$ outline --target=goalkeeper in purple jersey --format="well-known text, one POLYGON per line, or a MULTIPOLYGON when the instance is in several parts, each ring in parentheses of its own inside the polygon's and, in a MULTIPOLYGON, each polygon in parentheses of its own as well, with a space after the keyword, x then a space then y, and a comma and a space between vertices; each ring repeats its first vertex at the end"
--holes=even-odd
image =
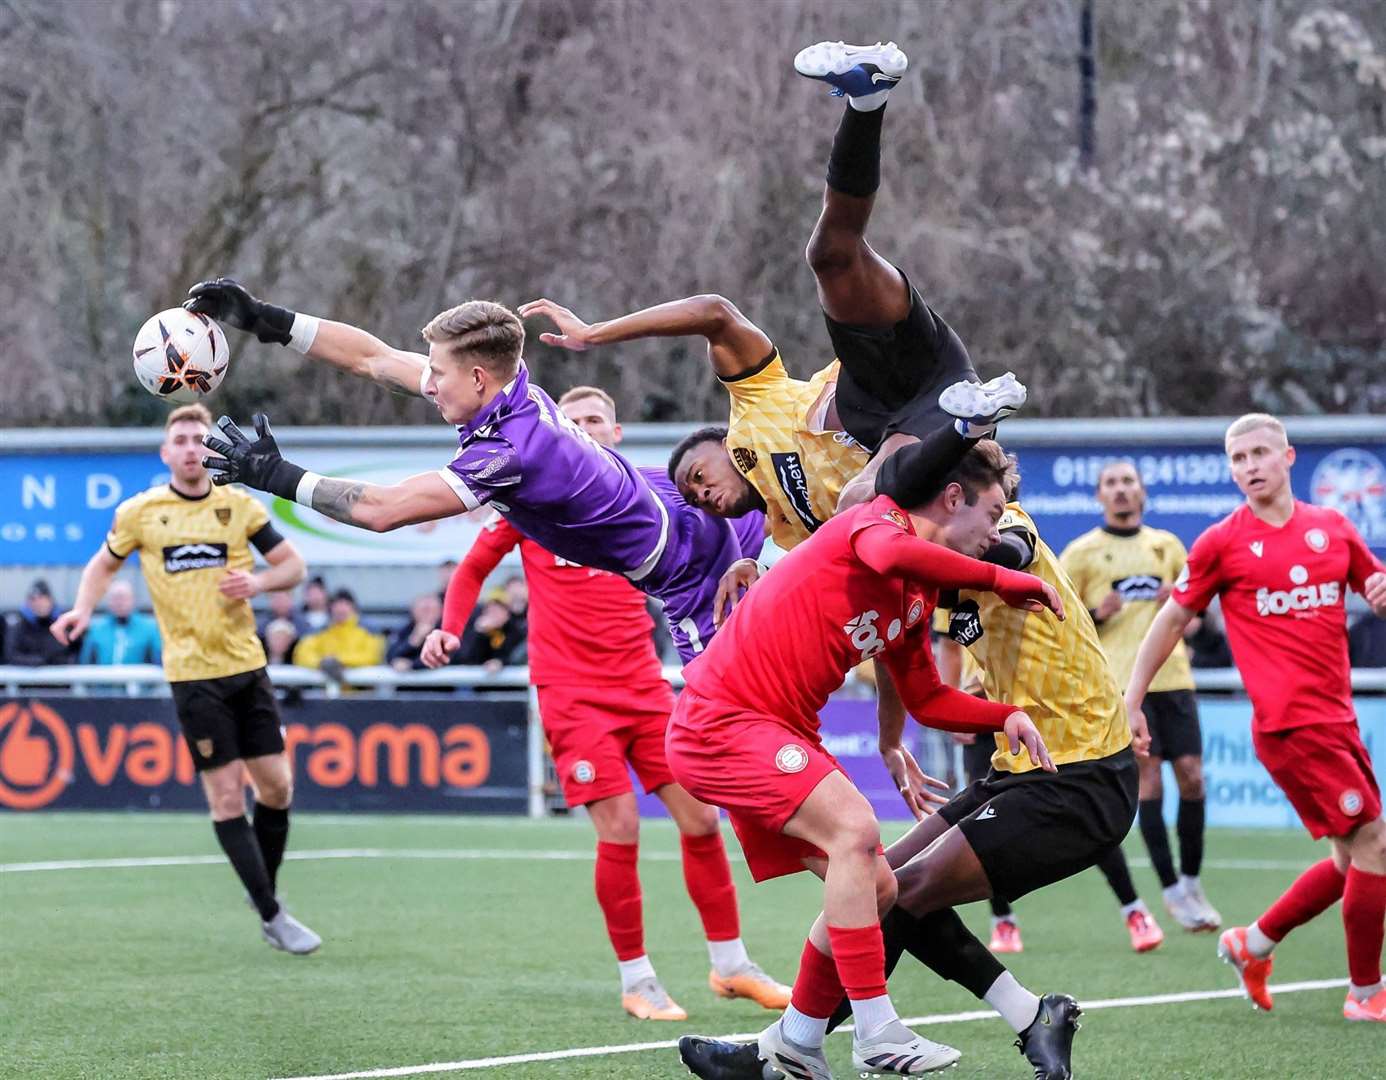
POLYGON ((531 383, 522 356, 525 334, 518 316, 498 303, 472 300, 439 314, 422 331, 430 345, 428 356, 392 348, 363 330, 263 303, 229 278, 194 285, 185 307, 399 391, 425 396, 458 431, 459 447, 446 467, 387 485, 320 476, 288 462, 280 454, 265 416, 257 416, 253 442, 226 416, 205 444, 219 455, 205 459, 216 484, 240 483, 302 504, 344 523, 377 532, 464 513, 489 503, 521 533, 564 560, 621 574, 663 603, 674 639, 685 662, 700 651, 713 632, 713 602, 721 575, 736 560, 757 555, 764 540, 764 516, 758 512, 730 523, 690 506, 660 469, 638 469, 615 451, 597 444, 563 415, 545 391, 531 383))

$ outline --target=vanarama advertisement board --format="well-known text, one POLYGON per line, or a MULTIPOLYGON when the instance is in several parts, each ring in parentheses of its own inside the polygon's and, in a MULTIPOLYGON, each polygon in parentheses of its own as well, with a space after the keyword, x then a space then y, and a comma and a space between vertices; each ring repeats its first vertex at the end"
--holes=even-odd
MULTIPOLYGON (((527 701, 522 693, 501 699, 391 700, 309 700, 281 707, 286 744, 294 764, 296 808, 307 810, 437 811, 495 813, 525 813, 527 796, 526 761, 527 701)), ((54 697, 0 698, 0 809, 15 811, 51 809, 204 809, 206 804, 169 698, 88 698, 54 697)))

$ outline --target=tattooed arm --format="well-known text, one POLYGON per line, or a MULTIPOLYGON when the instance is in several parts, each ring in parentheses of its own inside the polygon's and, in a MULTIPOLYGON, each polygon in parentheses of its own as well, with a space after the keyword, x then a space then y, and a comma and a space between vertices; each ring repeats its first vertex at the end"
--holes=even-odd
POLYGON ((366 482, 324 477, 318 480, 312 490, 309 504, 315 510, 341 522, 376 532, 389 531, 403 526, 458 515, 465 509, 458 495, 435 471, 414 476, 393 485, 379 485, 366 482))

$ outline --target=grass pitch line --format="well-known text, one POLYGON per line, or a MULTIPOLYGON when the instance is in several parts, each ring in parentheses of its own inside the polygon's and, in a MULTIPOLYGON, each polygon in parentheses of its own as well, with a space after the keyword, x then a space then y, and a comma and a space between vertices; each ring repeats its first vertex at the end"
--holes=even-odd
MULTIPOLYGON (((523 1064, 632 1053, 677 1048, 678 1039, 577 1048, 349 1072, 274 1079, 279 1080, 369 1080, 464 1071, 523 1064)), ((1094 1000, 1081 1002, 1084 1011, 1185 1003, 1243 997, 1241 989, 1220 989, 1094 1000)), ((947 1014, 937 1014, 902 1018, 904 1023, 913 1027, 965 1022, 998 1018, 994 1011, 989 1009, 947 1014)), ((1271 986, 1276 995, 1346 987, 1347 979, 1333 979, 1296 982, 1271 986)), ((717 1036, 732 1041, 749 1041, 757 1038, 757 1032, 717 1036)), ((852 1029, 849 1023, 836 1032, 852 1029)))
MULTIPOLYGON (((354 848, 293 851, 284 854, 287 861, 307 861, 363 859, 487 860, 514 861, 591 861, 595 858, 592 850, 460 849, 408 849, 354 848)), ((34 862, 0 863, 0 873, 18 873, 55 871, 217 865, 225 863, 225 856, 220 854, 186 855, 38 861, 34 862)), ((641 858, 654 861, 678 861, 682 855, 674 852, 651 851, 641 853, 641 858)))
MULTIPOLYGON (((595 857, 591 848, 550 850, 538 849, 416 849, 344 848, 294 851, 286 853, 285 860, 310 861, 353 859, 493 860, 506 861, 590 861, 595 857)), ((0 873, 50 872, 55 871, 219 865, 225 861, 224 855, 205 854, 0 863, 0 873)), ((1285 860, 1205 860, 1204 868, 1215 870, 1258 871, 1298 871, 1303 869, 1304 863, 1285 860)), ((674 861, 681 859, 680 853, 656 850, 641 850, 641 860, 674 861)), ((1134 867, 1149 867, 1149 860, 1133 857, 1127 861, 1134 867)))

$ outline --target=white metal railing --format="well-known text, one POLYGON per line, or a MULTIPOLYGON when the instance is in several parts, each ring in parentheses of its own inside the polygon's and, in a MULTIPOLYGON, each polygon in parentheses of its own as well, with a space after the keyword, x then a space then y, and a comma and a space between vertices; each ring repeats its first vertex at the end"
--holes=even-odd
MULTIPOLYGON (((390 696, 400 689, 450 688, 492 690, 525 690, 529 686, 527 666, 512 666, 492 673, 476 667, 451 666, 436 670, 400 672, 384 666, 345 669, 341 684, 318 671, 289 665, 271 665, 268 673, 277 686, 321 689, 327 697, 338 697, 344 688, 373 690, 378 696, 390 696)), ((119 686, 134 694, 154 688, 158 692, 167 692, 163 669, 156 665, 59 665, 42 667, 0 666, 0 686, 10 697, 18 694, 21 687, 70 688, 77 695, 89 695, 93 687, 119 686)), ((1235 668, 1193 670, 1197 690, 1219 692, 1245 690, 1240 674, 1235 668)), ((1356 668, 1352 672, 1352 690, 1365 693, 1386 693, 1386 668, 1356 668)), ((676 687, 684 685, 680 668, 666 665, 662 674, 676 687)))

